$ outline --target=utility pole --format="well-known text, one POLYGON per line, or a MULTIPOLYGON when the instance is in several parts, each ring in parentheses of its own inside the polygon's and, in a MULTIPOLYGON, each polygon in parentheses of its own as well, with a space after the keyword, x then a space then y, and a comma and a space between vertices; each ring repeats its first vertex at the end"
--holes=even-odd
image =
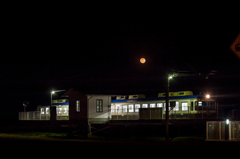
POLYGON ((168 71, 167 74, 167 79, 166 83, 167 81, 166 88, 166 111, 165 115, 166 119, 166 125, 165 130, 166 128, 165 140, 168 141, 169 139, 169 106, 168 108, 169 104, 169 80, 168 71))

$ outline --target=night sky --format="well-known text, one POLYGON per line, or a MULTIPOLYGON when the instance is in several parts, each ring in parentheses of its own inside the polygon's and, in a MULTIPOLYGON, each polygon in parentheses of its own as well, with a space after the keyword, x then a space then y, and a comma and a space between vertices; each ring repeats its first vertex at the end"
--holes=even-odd
POLYGON ((153 12, 148 12, 141 10, 128 12, 108 10, 92 8, 88 10, 40 8, 9 9, 4 15, 2 53, 0 72, 0 81, 2 104, 1 117, 7 120, 23 109, 22 102, 29 101, 28 110, 35 110, 37 105, 50 101, 50 89, 66 89, 75 85, 87 93, 105 93, 118 94, 143 93, 149 96, 157 96, 157 93, 165 91, 164 82, 164 76, 167 63, 169 70, 180 72, 185 75, 174 78, 170 83, 170 91, 192 90, 196 94, 212 93, 223 103, 239 104, 240 92, 240 59, 228 48, 240 30, 240 16, 233 11, 238 8, 233 5, 231 13, 224 8, 205 8, 188 10, 184 9, 173 10, 157 10, 153 12), (139 61, 142 56, 148 61, 143 65, 139 61))

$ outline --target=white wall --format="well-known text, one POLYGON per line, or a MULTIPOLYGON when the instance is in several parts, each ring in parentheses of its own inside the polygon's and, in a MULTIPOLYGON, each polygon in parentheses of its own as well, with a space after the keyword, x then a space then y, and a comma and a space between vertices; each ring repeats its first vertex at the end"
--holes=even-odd
POLYGON ((111 116, 110 108, 112 108, 108 106, 111 106, 111 96, 109 95, 88 95, 88 118, 106 118, 111 117, 110 114, 111 116), (96 109, 96 100, 98 99, 102 99, 103 101, 103 112, 97 112, 96 109))

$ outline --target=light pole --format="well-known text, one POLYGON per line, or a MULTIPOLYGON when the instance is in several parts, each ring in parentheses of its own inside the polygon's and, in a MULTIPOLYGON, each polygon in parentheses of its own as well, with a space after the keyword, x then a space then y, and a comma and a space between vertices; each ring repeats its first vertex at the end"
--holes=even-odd
POLYGON ((166 104, 166 111, 165 116, 166 124, 165 128, 166 132, 165 140, 168 141, 169 139, 169 84, 171 79, 175 76, 177 75, 174 74, 170 75, 167 71, 167 77, 166 92, 166 100, 165 98, 166 104))
POLYGON ((56 92, 60 92, 65 91, 67 90, 58 90, 54 91, 51 91, 51 96, 50 109, 50 119, 52 122, 53 118, 53 114, 54 112, 52 110, 52 95, 56 93, 56 92))

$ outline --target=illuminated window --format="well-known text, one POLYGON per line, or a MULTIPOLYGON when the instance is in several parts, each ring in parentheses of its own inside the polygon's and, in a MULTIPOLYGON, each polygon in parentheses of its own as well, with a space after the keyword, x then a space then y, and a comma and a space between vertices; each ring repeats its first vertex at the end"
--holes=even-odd
POLYGON ((97 99, 96 102, 96 112, 103 112, 103 100, 101 99, 97 99))
POLYGON ((157 107, 159 108, 163 107, 163 103, 157 103, 157 107))
POLYGON ((45 108, 41 108, 41 114, 45 114, 44 109, 45 108))
POLYGON ((116 108, 117 112, 120 112, 120 105, 116 105, 116 108))
POLYGON ((202 106, 202 102, 200 100, 198 103, 198 106, 202 106))
POLYGON ((142 108, 147 108, 148 106, 148 104, 142 104, 142 108))
POLYGON ((187 102, 183 102, 182 105, 182 111, 187 111, 188 109, 188 103, 187 102))
POLYGON ((58 114, 62 114, 62 108, 58 108, 58 114))
POLYGON ((46 114, 49 114, 49 108, 46 108, 46 114))
MULTIPOLYGON (((164 103, 164 111, 166 111, 166 103, 164 103)), ((172 109, 170 107, 170 101, 169 104, 168 110, 172 109)))
POLYGON ((135 104, 135 112, 139 112, 140 104, 135 104))
POLYGON ((80 112, 80 100, 76 100, 76 112, 80 112))
POLYGON ((133 105, 129 105, 129 112, 133 112, 133 105))
POLYGON ((67 114, 67 107, 63 107, 63 114, 67 114))
POLYGON ((111 106, 111 112, 116 112, 114 110, 114 106, 111 106))
POLYGON ((151 103, 153 104, 150 104, 150 108, 155 108, 156 104, 155 103, 151 103))
POLYGON ((122 112, 127 112, 127 105, 123 105, 122 108, 123 109, 122 112))
POLYGON ((176 102, 176 106, 172 109, 175 111, 179 111, 179 102, 176 102))

